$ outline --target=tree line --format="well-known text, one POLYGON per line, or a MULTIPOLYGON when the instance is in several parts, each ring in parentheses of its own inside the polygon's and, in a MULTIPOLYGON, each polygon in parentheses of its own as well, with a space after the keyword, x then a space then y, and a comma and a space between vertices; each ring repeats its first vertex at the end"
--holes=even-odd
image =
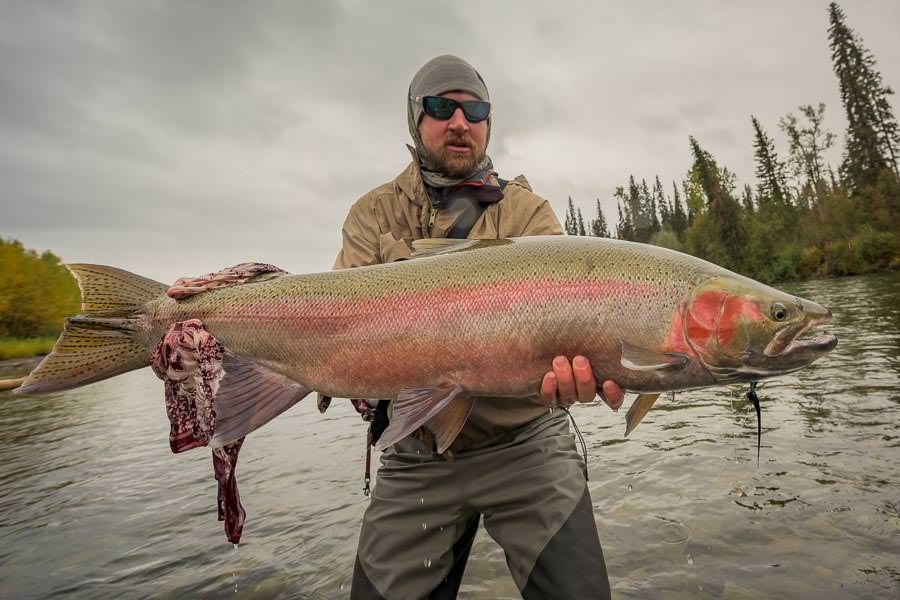
POLYGON ((900 173, 898 169, 900 135, 889 97, 894 93, 883 81, 871 52, 866 49, 860 36, 847 25, 845 14, 835 2, 828 6, 829 21, 828 38, 847 122, 845 145, 837 172, 826 161, 825 154, 834 144, 836 136, 825 127, 825 104, 799 106, 797 115, 788 112, 777 124, 788 143, 788 155, 783 158, 776 153, 775 142, 758 119, 750 115, 757 185, 738 188, 736 177, 692 136, 688 139, 692 163, 681 183, 672 182, 671 193, 656 176, 651 185, 632 176, 614 192, 618 212, 615 230, 611 231, 597 199, 596 214, 587 225, 570 197, 564 227, 571 235, 593 235, 654 244, 684 251, 761 280, 768 281, 862 273, 875 270, 900 268, 900 173))
POLYGON ((65 316, 79 313, 80 297, 76 282, 57 256, 48 251, 41 254, 25 249, 19 241, 0 239, 0 294, 0 337, 31 338, 56 335, 61 331, 65 316))

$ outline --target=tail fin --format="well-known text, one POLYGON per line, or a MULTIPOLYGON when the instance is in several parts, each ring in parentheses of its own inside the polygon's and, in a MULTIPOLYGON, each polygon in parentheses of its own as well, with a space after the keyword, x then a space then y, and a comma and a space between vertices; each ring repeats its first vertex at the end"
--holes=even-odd
POLYGON ((27 377, 16 393, 42 393, 73 388, 147 366, 149 357, 149 349, 135 341, 133 335, 142 309, 150 301, 164 295, 169 286, 116 268, 97 265, 71 264, 67 266, 77 279, 81 291, 83 315, 67 318, 65 327, 53 350, 27 377))

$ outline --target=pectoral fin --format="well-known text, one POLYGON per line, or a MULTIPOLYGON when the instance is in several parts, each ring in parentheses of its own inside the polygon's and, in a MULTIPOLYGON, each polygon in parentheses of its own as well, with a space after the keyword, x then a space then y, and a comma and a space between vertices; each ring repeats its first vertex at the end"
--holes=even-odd
POLYGON ((623 342, 621 349, 621 365, 628 369, 640 371, 656 370, 680 367, 685 365, 689 362, 689 358, 686 354, 675 352, 663 352, 639 347, 623 342))
POLYGON ((474 402, 460 385, 442 385, 435 387, 403 389, 393 402, 390 418, 390 424, 379 439, 376 449, 380 451, 403 439, 421 426, 427 424, 427 428, 435 435, 438 452, 443 452, 455 439, 466 420, 474 402))
POLYGON ((215 395, 216 422, 215 433, 209 444, 212 448, 221 447, 240 439, 268 422, 298 402, 311 391, 305 386, 260 364, 231 355, 226 355, 223 362, 224 376, 215 395))
POLYGON ((656 393, 639 395, 630 407, 626 414, 626 430, 624 435, 626 437, 634 430, 656 401, 660 394, 656 393))

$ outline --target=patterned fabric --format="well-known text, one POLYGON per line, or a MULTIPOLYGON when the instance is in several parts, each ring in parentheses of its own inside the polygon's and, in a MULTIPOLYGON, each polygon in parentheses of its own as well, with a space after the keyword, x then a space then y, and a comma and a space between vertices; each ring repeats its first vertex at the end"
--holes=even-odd
POLYGON ((239 452, 245 438, 240 439, 221 448, 215 448, 212 452, 215 477, 218 483, 217 497, 218 521, 224 521, 224 529, 228 540, 234 544, 239 543, 245 519, 246 513, 241 504, 235 476, 235 471, 239 452))
MULTIPOLYGON (((166 410, 170 423, 170 447, 173 453, 178 453, 200 446, 206 446, 215 432, 216 415, 214 399, 224 372, 222 365, 225 349, 198 319, 192 319, 172 324, 151 356, 151 366, 158 377, 164 381, 166 410)), ((239 542, 246 514, 241 504, 235 476, 235 469, 239 451, 245 439, 241 439, 212 451, 214 472, 218 483, 218 519, 225 522, 226 539, 235 544, 239 542)))
POLYGON ((224 371, 222 367, 224 348, 204 327, 200 320, 193 319, 172 324, 151 357, 151 365, 157 376, 165 382, 166 411, 171 425, 170 444, 172 452, 179 453, 195 447, 207 445, 214 433, 216 416, 213 400, 224 371))
POLYGON ((349 399, 354 408, 360 415, 364 415, 372 408, 372 404, 368 400, 362 399, 349 399))
MULTIPOLYGON (((247 262, 196 278, 180 278, 168 289, 167 294, 174 299, 179 299, 191 296, 204 291, 245 283, 250 279, 263 275, 272 273, 281 274, 287 274, 287 272, 270 264, 247 262)), ((259 278, 263 280, 267 278, 259 278)))

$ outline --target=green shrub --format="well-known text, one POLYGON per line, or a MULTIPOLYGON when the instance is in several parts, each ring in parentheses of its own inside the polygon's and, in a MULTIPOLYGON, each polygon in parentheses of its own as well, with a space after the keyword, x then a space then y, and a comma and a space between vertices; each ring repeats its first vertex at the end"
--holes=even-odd
POLYGON ((0 360, 4 360, 14 358, 35 356, 50 353, 57 338, 52 336, 51 337, 29 338, 24 339, 16 338, 0 338, 0 360))
POLYGON ((887 268, 900 254, 900 240, 894 235, 888 232, 878 231, 868 225, 864 225, 854 237, 853 241, 856 245, 857 251, 867 270, 873 270, 887 268))

